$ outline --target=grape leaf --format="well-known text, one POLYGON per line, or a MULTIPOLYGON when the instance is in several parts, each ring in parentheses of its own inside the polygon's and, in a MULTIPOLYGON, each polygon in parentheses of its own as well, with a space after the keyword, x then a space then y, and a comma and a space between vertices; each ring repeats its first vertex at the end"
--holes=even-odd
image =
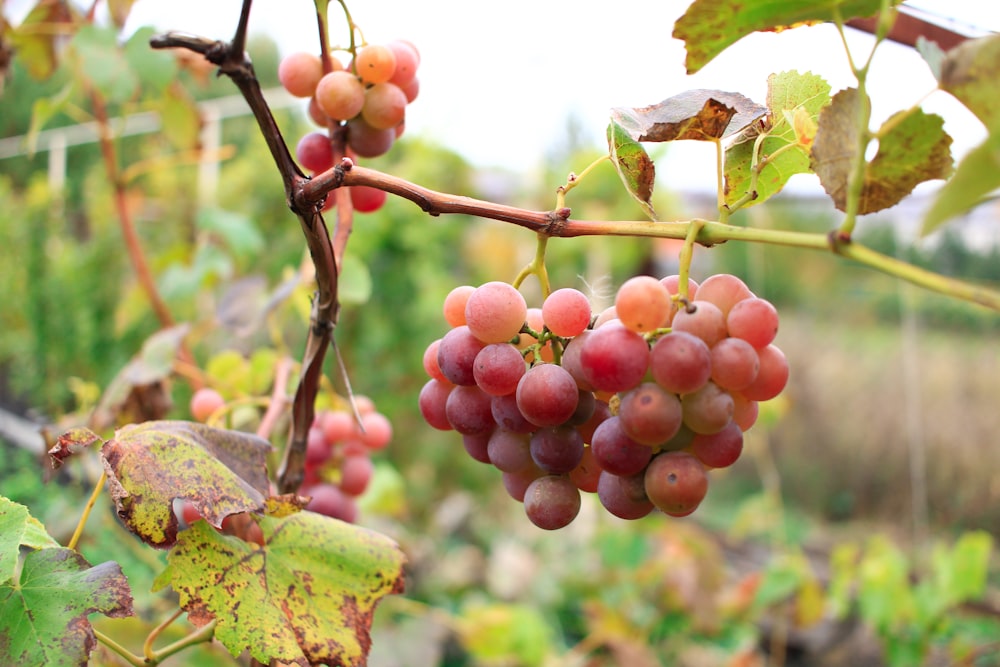
POLYGON ((110 102, 121 103, 129 100, 138 91, 139 81, 137 74, 130 66, 117 42, 117 31, 111 27, 99 27, 92 24, 84 24, 73 37, 70 43, 70 47, 76 55, 75 63, 79 75, 88 80, 103 97, 110 102))
POLYGON ((136 0, 108 0, 107 5, 112 18, 116 26, 120 29, 125 25, 132 7, 136 0))
MULTIPOLYGON (((166 51, 150 48, 150 39, 157 31, 152 27, 148 26, 139 29, 126 41, 123 47, 124 55, 133 70, 141 73, 141 85, 150 92, 157 94, 164 92, 170 84, 176 80, 180 69, 177 59, 174 55, 166 51)), ((169 129, 169 122, 163 122, 163 130, 169 129)))
MULTIPOLYGON (((781 190, 792 175, 810 171, 809 152, 815 135, 819 113, 830 101, 830 85, 821 77, 811 73, 801 74, 795 70, 771 75, 768 79, 766 137, 760 141, 759 155, 761 159, 769 158, 758 175, 753 203, 763 202, 781 190)), ((727 203, 731 204, 748 192, 751 185, 755 142, 760 136, 756 125, 746 130, 739 140, 727 148, 725 160, 725 194, 727 203)))
POLYGON ((56 443, 48 452, 49 456, 52 461, 53 469, 58 469, 68 458, 85 450, 89 447, 99 443, 103 443, 103 440, 88 428, 79 427, 70 429, 58 437, 56 443))
POLYGON ((937 43, 921 36, 917 40, 915 48, 927 64, 936 80, 940 82, 942 66, 945 58, 945 52, 937 43))
POLYGON ((222 239, 235 256, 241 258, 252 258, 264 249, 266 245, 264 237, 251 217, 237 212, 216 208, 201 208, 196 215, 196 224, 199 229, 217 236, 222 239))
POLYGON ((60 546, 46 531, 44 527, 38 520, 31 516, 27 507, 0 496, 0 582, 12 580, 16 574, 19 550, 22 545, 31 548, 56 547, 60 546))
POLYGON ((156 102, 156 106, 161 118, 161 133, 173 147, 179 150, 189 150, 195 148, 199 141, 202 123, 202 119, 195 102, 181 86, 171 86, 165 88, 156 102))
POLYGON ((0 665, 45 665, 49 667, 78 667, 86 664, 90 652, 96 644, 93 629, 87 617, 96 611, 115 618, 133 615, 132 597, 127 581, 117 563, 107 562, 93 567, 76 551, 58 546, 29 552, 25 555, 19 579, 0 583, 0 665))
POLYGON ((323 664, 359 667, 365 664, 370 647, 370 628, 375 606, 386 594, 403 592, 403 554, 392 540, 376 532, 306 511, 281 518, 258 517, 263 536, 263 546, 218 533, 200 520, 179 535, 175 548, 168 554, 168 566, 153 585, 158 590, 169 584, 180 595, 180 604, 195 625, 205 625, 214 618, 218 623, 214 636, 235 656, 244 651, 266 664, 274 660, 301 665, 323 664))
POLYGON ((942 89, 950 93, 965 105, 990 129, 1000 131, 1000 111, 996 103, 996 83, 1000 75, 1000 34, 966 41, 947 52, 941 65, 939 84, 942 89))
POLYGON ((636 200, 651 219, 656 221, 656 215, 650 201, 655 181, 655 166, 643 147, 616 122, 612 120, 608 127, 607 136, 611 158, 622 181, 630 195, 636 200))
POLYGON ((950 218, 965 212, 982 201, 984 197, 994 190, 1000 187, 1000 131, 990 133, 985 141, 965 155, 958 165, 953 175, 940 189, 925 216, 922 227, 922 234, 929 234, 950 218))
POLYGON ((154 421, 123 427, 102 448, 103 463, 109 478, 109 487, 119 515, 131 531, 153 546, 168 547, 175 543, 177 532, 177 520, 172 511, 172 501, 176 498, 188 499, 209 523, 218 528, 226 516, 236 513, 261 510, 269 490, 265 458, 271 445, 257 436, 241 432, 213 428, 203 424, 180 421, 154 421))
POLYGON ((10 33, 10 44, 18 59, 25 67, 30 75, 37 79, 44 79, 51 75, 57 66, 56 42, 65 34, 65 29, 76 22, 74 11, 69 2, 38 2, 16 29, 10 33))
MULTIPOLYGON (((881 0, 785 0, 781 2, 747 2, 743 0, 695 0, 675 23, 673 37, 685 42, 687 74, 694 74, 728 47, 743 37, 758 31, 774 31, 834 20, 839 16, 845 21, 851 18, 871 16, 880 10, 881 0)), ((893 7, 903 0, 890 0, 893 7)))
MULTIPOLYGON (((946 178, 952 170, 950 146, 952 140, 943 129, 943 118, 917 110, 895 115, 887 120, 879 131, 879 146, 877 154, 866 166, 857 214, 876 212, 896 204, 918 184, 926 180, 946 178)), ((868 103, 861 99, 856 89, 847 89, 837 93, 830 104, 820 113, 817 132, 811 154, 811 165, 838 210, 845 210, 848 196, 848 180, 859 148, 857 122, 859 105, 868 103)))
POLYGON ((740 94, 716 90, 697 89, 684 92, 647 107, 637 108, 612 108, 612 119, 637 142, 661 142, 679 140, 703 140, 714 141, 736 133, 748 126, 766 113, 766 109, 740 94))

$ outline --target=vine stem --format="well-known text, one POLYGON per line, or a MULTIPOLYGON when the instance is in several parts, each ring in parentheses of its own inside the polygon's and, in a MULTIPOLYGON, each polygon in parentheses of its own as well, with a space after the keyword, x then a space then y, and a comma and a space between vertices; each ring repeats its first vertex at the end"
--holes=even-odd
POLYGON ((153 644, 163 631, 167 628, 182 615, 183 610, 179 608, 176 611, 152 630, 147 637, 143 647, 143 652, 147 663, 155 664, 156 656, 155 652, 153 648, 153 644))
POLYGON ((549 211, 533 211, 462 196, 437 192, 373 169, 352 165, 348 168, 336 167, 304 184, 303 193, 320 193, 338 186, 368 185, 412 201, 430 215, 455 214, 471 215, 515 224, 549 236, 570 237, 599 235, 614 236, 634 236, 685 239, 692 224, 703 225, 696 242, 708 246, 731 240, 765 243, 834 253, 878 271, 907 281, 929 290, 983 306, 1000 312, 1000 291, 942 275, 877 252, 855 241, 847 241, 828 234, 735 226, 715 221, 698 220, 669 222, 637 221, 595 221, 570 219, 570 210, 566 208, 549 211))
POLYGON ((693 257, 694 246, 701 231, 704 226, 704 221, 696 220, 691 223, 684 240, 684 244, 679 254, 678 291, 678 298, 680 302, 686 305, 689 297, 688 292, 690 273, 690 269, 693 257))
POLYGON ((102 471, 101 475, 92 492, 85 506, 81 517, 67 546, 68 549, 76 550, 78 544, 83 532, 85 525, 94 506, 104 487, 107 477, 106 471, 102 471))

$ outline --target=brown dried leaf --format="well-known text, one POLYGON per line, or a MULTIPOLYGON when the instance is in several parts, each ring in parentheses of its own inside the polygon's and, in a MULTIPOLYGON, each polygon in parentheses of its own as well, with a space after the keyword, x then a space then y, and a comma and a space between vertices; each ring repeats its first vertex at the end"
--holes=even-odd
POLYGON ((714 141, 738 132, 766 114, 767 109, 740 94, 708 89, 697 89, 687 91, 662 101, 658 104, 640 108, 616 108, 612 110, 612 117, 634 140, 642 142, 661 142, 679 140, 691 140, 714 141))

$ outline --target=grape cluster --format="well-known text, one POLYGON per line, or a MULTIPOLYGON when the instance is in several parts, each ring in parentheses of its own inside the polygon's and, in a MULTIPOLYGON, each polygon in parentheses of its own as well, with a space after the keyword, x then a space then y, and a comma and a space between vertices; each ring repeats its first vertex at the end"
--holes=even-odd
MULTIPOLYGON (((386 448, 392 437, 392 425, 388 418, 377 410, 371 399, 365 396, 355 396, 355 404, 360 421, 349 410, 327 409, 318 411, 307 435, 304 478, 298 494, 311 498, 306 509, 351 523, 356 521, 358 514, 357 499, 367 488, 375 470, 370 453, 386 448)), ((206 387, 194 392, 190 402, 190 409, 194 420, 205 422, 226 405, 225 398, 215 389, 206 387)), ((200 517, 191 502, 185 502, 181 508, 182 518, 189 523, 200 517)))
MULTIPOLYGON (((346 65, 336 58, 331 57, 326 72, 319 56, 306 52, 295 52, 283 58, 278 69, 279 79, 285 89, 293 95, 309 99, 309 115, 313 122, 327 130, 334 126, 345 126, 349 154, 353 157, 372 158, 385 154, 404 130, 406 106, 415 100, 419 91, 419 81, 416 74, 421 57, 413 44, 404 40, 394 40, 383 44, 369 44, 357 49, 355 58, 346 65)), ((326 171, 334 165, 329 133, 316 131, 303 135, 296 147, 296 157, 301 165, 314 173, 326 171)), ((364 186, 352 186, 350 192, 353 206, 357 211, 368 212, 379 209, 386 198, 384 191, 364 186)))
POLYGON ((602 505, 614 516, 638 520, 656 508, 671 516, 686 516, 698 508, 708 489, 707 470, 732 465, 742 452, 743 434, 757 419, 758 402, 778 396, 788 380, 788 363, 773 341, 778 329, 777 310, 766 300, 756 297, 739 277, 719 273, 699 284, 689 280, 685 300, 678 297, 679 276, 632 278, 620 286, 613 306, 595 316, 585 294, 569 287, 553 291, 539 308, 529 308, 518 290, 502 281, 455 288, 445 299, 443 311, 451 330, 427 347, 422 363, 430 378, 420 392, 419 407, 426 422, 434 428, 459 432, 469 456, 500 469, 507 493, 524 504, 527 517, 540 528, 557 529, 569 524, 579 512, 582 492, 596 493, 602 505))

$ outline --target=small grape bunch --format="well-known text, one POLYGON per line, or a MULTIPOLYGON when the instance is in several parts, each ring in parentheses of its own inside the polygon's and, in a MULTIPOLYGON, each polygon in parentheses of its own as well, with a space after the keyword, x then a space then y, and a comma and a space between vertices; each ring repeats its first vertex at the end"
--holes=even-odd
MULTIPOLYGON (((278 67, 279 80, 288 92, 298 97, 309 98, 309 116, 317 125, 328 130, 332 126, 346 126, 348 148, 353 157, 372 158, 385 154, 404 130, 406 106, 415 100, 419 91, 419 81, 416 76, 420 58, 419 53, 413 44, 404 40, 394 40, 384 44, 369 44, 357 49, 355 58, 346 66, 336 58, 330 58, 330 71, 325 72, 320 57, 308 52, 295 52, 283 58, 278 67)), ((326 171, 333 166, 333 156, 328 132, 307 133, 297 144, 296 157, 304 168, 315 173, 326 171)), ((350 192, 354 209, 365 213, 378 210, 385 201, 386 192, 365 186, 352 186, 350 192)))
POLYGON ((452 329, 427 347, 422 363, 430 378, 420 392, 419 407, 426 422, 434 428, 460 432, 466 451, 475 459, 500 469, 507 493, 524 504, 528 519, 541 528, 557 529, 569 524, 579 512, 582 492, 596 493, 607 512, 624 519, 640 519, 655 508, 671 516, 686 516, 698 507, 708 491, 708 470, 733 465, 743 449, 743 433, 756 422, 758 402, 778 396, 788 380, 788 363, 773 341, 778 327, 777 311, 768 301, 756 297, 739 277, 720 273, 699 284, 689 280, 686 299, 679 298, 679 276, 631 278, 619 288, 614 306, 594 317, 587 296, 571 287, 555 290, 539 308, 529 308, 518 290, 502 281, 454 288, 444 301, 444 317, 452 329))

